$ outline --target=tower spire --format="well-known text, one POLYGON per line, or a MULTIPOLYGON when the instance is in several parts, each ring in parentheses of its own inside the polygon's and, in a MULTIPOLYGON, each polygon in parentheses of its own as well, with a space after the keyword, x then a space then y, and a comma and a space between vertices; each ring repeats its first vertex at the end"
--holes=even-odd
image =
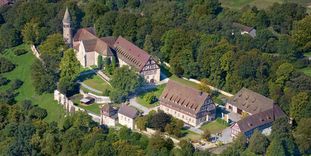
POLYGON ((66 44, 70 47, 72 47, 72 35, 71 24, 71 20, 68 8, 66 6, 66 9, 63 20, 63 37, 66 44))
POLYGON ((70 23, 71 21, 70 14, 68 10, 68 7, 66 7, 66 9, 65 14, 63 19, 63 23, 70 23))

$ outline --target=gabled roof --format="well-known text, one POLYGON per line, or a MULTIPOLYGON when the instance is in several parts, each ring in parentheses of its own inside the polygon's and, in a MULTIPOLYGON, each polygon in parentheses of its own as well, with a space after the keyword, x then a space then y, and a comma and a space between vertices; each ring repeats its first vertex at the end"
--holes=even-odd
POLYGON ((260 94, 248 89, 244 88, 242 88, 234 97, 228 100, 228 103, 233 105, 240 109, 250 113, 253 114, 254 114, 270 109, 272 109, 274 105, 274 101, 260 94))
POLYGON ((136 118, 137 114, 138 116, 138 111, 135 109, 127 105, 123 104, 120 108, 118 112, 119 113, 132 119, 136 118))
MULTIPOLYGON (((162 104, 171 108, 177 111, 180 111, 191 116, 196 117, 197 113, 200 111, 202 106, 209 97, 209 95, 208 94, 201 91, 184 85, 171 80, 169 80, 159 100, 160 100, 160 104, 163 105, 162 104)), ((215 109, 215 105, 210 105, 207 111, 215 109)))
POLYGON ((116 38, 112 36, 107 36, 109 37, 104 37, 100 38, 101 40, 108 44, 109 47, 113 48, 114 44, 116 40, 116 38))
POLYGON ((91 52, 95 51, 101 54, 102 55, 107 56, 111 56, 112 54, 110 50, 108 48, 108 44, 101 40, 97 38, 95 39, 87 40, 83 40, 81 41, 83 44, 86 52, 91 52))
POLYGON ((64 23, 70 23, 71 21, 70 15, 67 7, 64 15, 63 22, 64 23))
POLYGON ((98 38, 96 36, 95 29, 91 27, 89 28, 83 28, 78 30, 75 35, 73 39, 74 41, 89 40, 98 38))
POLYGON ((277 119, 283 117, 287 115, 282 111, 280 107, 276 105, 274 105, 273 108, 270 109, 253 115, 248 116, 241 120, 237 122, 238 125, 241 131, 242 132, 244 133, 248 131, 259 127, 266 124, 271 123, 277 119))
POLYGON ((101 114, 104 115, 109 116, 109 117, 114 115, 115 113, 116 115, 116 111, 118 111, 111 106, 112 105, 106 104, 101 108, 101 114))
POLYGON ((245 31, 249 33, 250 32, 255 28, 251 27, 238 23, 234 22, 233 25, 235 27, 241 30, 241 31, 245 31))
POLYGON ((138 47, 132 43, 123 38, 124 37, 119 36, 116 41, 115 40, 114 46, 117 50, 118 57, 131 66, 133 66, 137 71, 141 71, 143 68, 147 63, 151 56, 146 52, 138 47))

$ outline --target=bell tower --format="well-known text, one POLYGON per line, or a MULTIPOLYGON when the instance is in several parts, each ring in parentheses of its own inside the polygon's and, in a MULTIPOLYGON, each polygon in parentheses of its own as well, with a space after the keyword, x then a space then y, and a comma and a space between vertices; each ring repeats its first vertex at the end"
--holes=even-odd
POLYGON ((68 8, 66 8, 65 14, 63 20, 63 37, 65 44, 66 44, 70 47, 72 47, 72 37, 71 22, 70 14, 69 13, 68 8))

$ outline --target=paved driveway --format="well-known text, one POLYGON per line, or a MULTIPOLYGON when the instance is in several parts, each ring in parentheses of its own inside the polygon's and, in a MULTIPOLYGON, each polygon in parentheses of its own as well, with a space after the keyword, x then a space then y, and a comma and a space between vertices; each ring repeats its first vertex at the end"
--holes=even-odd
POLYGON ((221 141, 225 144, 232 142, 233 140, 231 136, 231 129, 232 128, 228 127, 222 131, 222 135, 223 136, 219 137, 219 141, 221 141))
POLYGON ((140 104, 136 102, 136 97, 135 97, 133 98, 132 98, 129 100, 130 104, 130 106, 132 106, 142 111, 143 111, 143 115, 147 115, 150 111, 150 109, 144 106, 143 106, 140 104))

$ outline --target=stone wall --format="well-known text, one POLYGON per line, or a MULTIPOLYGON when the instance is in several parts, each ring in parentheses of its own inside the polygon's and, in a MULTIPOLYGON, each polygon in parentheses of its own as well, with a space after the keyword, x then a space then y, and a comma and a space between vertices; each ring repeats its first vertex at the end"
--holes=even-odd
POLYGON ((57 104, 61 104, 66 111, 67 112, 71 112, 82 111, 87 112, 87 114, 91 116, 93 121, 100 123, 100 116, 99 116, 80 107, 74 105, 74 103, 67 97, 63 94, 61 93, 57 90, 55 90, 54 93, 54 100, 55 100, 59 103, 57 104))
POLYGON ((31 48, 33 55, 40 60, 41 60, 39 51, 38 51, 34 45, 32 45, 31 48))

